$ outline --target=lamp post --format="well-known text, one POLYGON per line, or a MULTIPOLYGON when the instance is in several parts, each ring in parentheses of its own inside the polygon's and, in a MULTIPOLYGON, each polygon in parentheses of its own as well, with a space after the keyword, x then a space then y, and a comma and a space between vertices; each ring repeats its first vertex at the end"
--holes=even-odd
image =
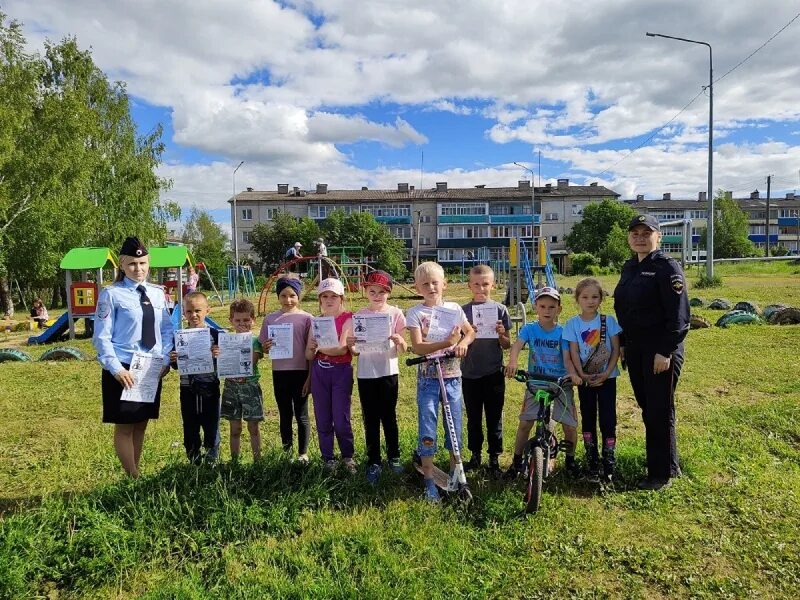
POLYGON ((712 279, 714 272, 713 260, 714 256, 714 221, 715 211, 713 189, 713 63, 712 48, 709 43, 701 41, 655 33, 646 32, 646 37, 658 37, 707 46, 709 53, 709 82, 708 86, 709 96, 708 150, 707 198, 708 204, 707 227, 707 247, 706 274, 708 279, 712 279))
POLYGON ((535 225, 535 217, 536 213, 535 198, 534 173, 530 168, 516 162, 512 163, 520 167, 531 174, 531 202, 532 218, 531 239, 533 244, 535 225))
POLYGON ((420 253, 420 230, 422 219, 421 210, 417 210, 419 211, 415 211, 416 219, 416 254, 416 259, 414 268, 419 267, 420 253))
POLYGON ((236 184, 235 186, 236 173, 244 163, 242 160, 233 171, 233 207, 232 230, 234 240, 235 268, 235 280, 234 295, 238 294, 239 288, 239 257, 238 242, 237 219, 236 184))

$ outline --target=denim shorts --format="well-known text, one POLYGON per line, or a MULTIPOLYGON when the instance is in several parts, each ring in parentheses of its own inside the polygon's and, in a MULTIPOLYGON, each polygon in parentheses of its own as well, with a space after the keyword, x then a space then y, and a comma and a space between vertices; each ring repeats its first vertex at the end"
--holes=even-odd
MULTIPOLYGON (((433 456, 437 450, 437 442, 438 418, 440 402, 440 386, 438 378, 429 378, 419 377, 417 384, 418 421, 418 455, 428 457, 433 456)), ((462 396, 461 377, 445 378, 444 383, 453 418, 459 450, 463 448, 461 441, 462 415, 463 398, 462 396)), ((452 449, 446 424, 442 414, 445 433, 445 445, 446 449, 452 449)))
POLYGON ((247 381, 240 383, 228 379, 225 383, 222 398, 221 417, 228 420, 260 421, 264 420, 262 391, 258 381, 247 381))

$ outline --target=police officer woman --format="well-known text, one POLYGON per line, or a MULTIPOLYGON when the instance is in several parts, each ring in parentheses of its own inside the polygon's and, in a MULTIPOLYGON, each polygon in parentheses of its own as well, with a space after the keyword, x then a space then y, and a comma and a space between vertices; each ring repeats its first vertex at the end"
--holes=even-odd
POLYGON ((154 403, 121 400, 122 391, 133 386, 134 381, 129 369, 134 353, 139 352, 163 356, 162 378, 169 370, 169 354, 173 346, 173 329, 167 308, 163 289, 146 282, 150 262, 147 248, 136 237, 127 237, 120 251, 120 270, 115 282, 102 290, 98 301, 93 339, 98 361, 103 367, 101 379, 103 410, 103 423, 114 423, 114 444, 116 453, 126 473, 133 478, 138 477, 144 435, 149 419, 159 418, 161 383, 159 382, 154 403))
POLYGON ((675 429, 675 412, 674 395, 684 358, 683 341, 689 329, 689 308, 683 271, 678 263, 660 249, 661 233, 658 221, 651 215, 638 215, 629 224, 628 243, 635 256, 624 264, 619 282, 614 293, 614 306, 618 321, 623 330, 622 343, 634 394, 642 412, 646 435, 647 477, 639 483, 640 489, 658 490, 669 485, 672 478, 680 475, 675 429))

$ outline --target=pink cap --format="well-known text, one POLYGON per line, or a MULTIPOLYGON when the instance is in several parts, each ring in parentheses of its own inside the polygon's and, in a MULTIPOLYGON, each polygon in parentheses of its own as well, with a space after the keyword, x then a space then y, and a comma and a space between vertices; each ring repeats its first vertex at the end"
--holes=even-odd
POLYGON ((344 296, 345 292, 343 284, 339 279, 333 278, 327 278, 322 281, 319 285, 317 290, 317 294, 320 295, 325 292, 332 292, 337 295, 344 296))

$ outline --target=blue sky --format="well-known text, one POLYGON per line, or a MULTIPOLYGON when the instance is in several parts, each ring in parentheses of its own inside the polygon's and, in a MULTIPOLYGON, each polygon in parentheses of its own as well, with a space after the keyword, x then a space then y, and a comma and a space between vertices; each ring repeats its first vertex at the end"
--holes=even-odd
POLYGON ((565 177, 577 185, 597 181, 630 199, 634 195, 692 197, 706 188, 708 96, 703 93, 685 110, 681 110, 708 82, 708 54, 703 47, 643 35, 647 30, 710 42, 714 50, 715 88, 715 186, 743 196, 756 188, 764 192, 766 175, 774 175, 773 194, 779 196, 800 189, 800 105, 797 101, 799 6, 781 1, 730 0, 722 13, 711 4, 685 0, 657 3, 628 0, 602 0, 565 3, 512 0, 408 0, 242 1, 70 0, 5 1, 3 11, 24 23, 30 46, 39 49, 45 39, 74 35, 111 79, 124 79, 134 102, 133 115, 142 134, 162 123, 167 150, 160 172, 174 181, 166 199, 176 200, 186 211, 198 205, 227 226, 233 168, 244 159, 236 180, 237 188, 274 189, 278 182, 304 188, 327 182, 330 188, 394 188, 399 181, 420 185, 420 163, 424 152, 423 187, 447 180, 450 186, 510 186, 528 175, 513 162, 536 165, 540 151, 542 184, 565 177))

